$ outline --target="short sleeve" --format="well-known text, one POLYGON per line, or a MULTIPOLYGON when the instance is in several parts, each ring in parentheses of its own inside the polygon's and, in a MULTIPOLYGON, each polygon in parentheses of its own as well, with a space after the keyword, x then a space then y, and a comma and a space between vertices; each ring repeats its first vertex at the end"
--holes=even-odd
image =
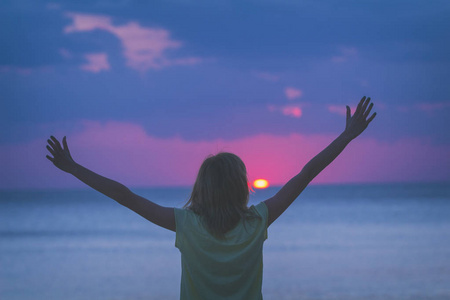
POLYGON ((179 250, 182 245, 183 237, 182 239, 183 233, 182 233, 184 225, 186 221, 186 217, 187 213, 186 209, 175 208, 174 210, 176 227, 176 234, 175 245, 179 250))
POLYGON ((264 226, 264 240, 268 238, 267 227, 268 229, 268 209, 265 203, 263 202, 261 202, 255 206, 253 206, 259 216, 262 218, 264 226))

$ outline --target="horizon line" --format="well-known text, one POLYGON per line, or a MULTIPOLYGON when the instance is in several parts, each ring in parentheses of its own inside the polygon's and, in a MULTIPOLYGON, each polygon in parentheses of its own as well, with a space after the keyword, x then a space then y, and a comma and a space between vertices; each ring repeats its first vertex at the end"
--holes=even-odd
MULTIPOLYGON (((325 183, 321 182, 317 183, 311 183, 307 186, 364 186, 387 185, 413 185, 417 184, 430 185, 436 184, 437 185, 450 185, 450 181, 393 181, 389 182, 359 182, 325 183)), ((50 190, 57 191, 69 191, 67 190, 77 191, 94 190, 87 186, 73 186, 71 187, 0 187, 0 192, 25 191, 46 191, 50 190)), ((191 185, 164 185, 154 186, 150 185, 146 186, 128 186, 128 188, 137 190, 146 189, 193 189, 193 184, 191 185)), ((261 191, 266 189, 281 188, 285 185, 283 184, 281 185, 271 185, 266 188, 260 189, 252 187, 253 191, 261 191)))

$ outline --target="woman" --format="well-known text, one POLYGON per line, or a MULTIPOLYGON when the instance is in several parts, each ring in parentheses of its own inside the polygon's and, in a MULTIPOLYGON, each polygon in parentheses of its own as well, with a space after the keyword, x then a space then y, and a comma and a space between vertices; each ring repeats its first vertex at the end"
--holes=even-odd
POLYGON ((369 115, 373 105, 369 98, 363 97, 359 103, 353 117, 347 105, 346 129, 328 146, 305 165, 302 170, 280 189, 277 194, 255 206, 247 207, 249 192, 245 165, 236 155, 229 153, 222 153, 206 158, 199 171, 190 199, 183 209, 161 206, 133 193, 126 186, 95 173, 75 162, 71 156, 65 136, 62 141, 63 145, 53 136, 48 141, 47 149, 52 156, 46 156, 58 168, 73 175, 86 184, 139 214, 153 223, 176 233, 176 246, 180 249, 182 260, 181 299, 262 299, 262 255, 263 243, 267 236, 267 229, 290 205, 316 176, 338 156, 350 142, 365 130, 376 114, 369 115))

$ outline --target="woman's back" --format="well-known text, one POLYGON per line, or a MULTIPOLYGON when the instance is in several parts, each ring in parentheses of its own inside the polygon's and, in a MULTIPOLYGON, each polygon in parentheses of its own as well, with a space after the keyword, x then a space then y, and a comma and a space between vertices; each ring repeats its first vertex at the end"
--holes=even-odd
POLYGON ((200 216, 188 209, 175 209, 176 229, 176 247, 180 249, 182 262, 181 299, 262 299, 261 289, 262 283, 262 272, 263 268, 262 257, 263 243, 267 237, 268 212, 266 206, 263 202, 248 209, 253 216, 241 221, 223 237, 216 237, 209 232, 202 221, 200 216))

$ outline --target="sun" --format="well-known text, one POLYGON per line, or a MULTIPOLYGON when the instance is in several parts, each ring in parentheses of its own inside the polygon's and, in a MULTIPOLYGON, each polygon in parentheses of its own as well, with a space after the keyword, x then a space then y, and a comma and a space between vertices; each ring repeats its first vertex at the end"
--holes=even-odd
POLYGON ((255 188, 260 189, 264 189, 268 187, 269 186, 269 182, 265 179, 256 179, 255 181, 254 179, 253 185, 255 188))

